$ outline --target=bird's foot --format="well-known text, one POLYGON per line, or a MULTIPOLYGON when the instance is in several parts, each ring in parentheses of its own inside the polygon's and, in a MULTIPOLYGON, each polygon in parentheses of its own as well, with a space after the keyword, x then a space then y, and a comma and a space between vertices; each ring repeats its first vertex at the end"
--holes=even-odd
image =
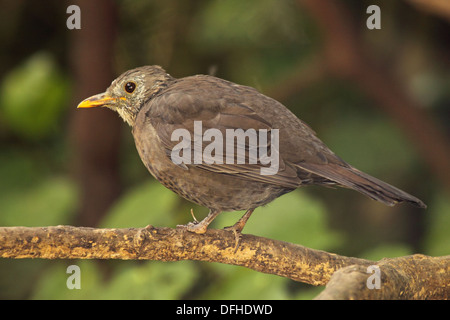
POLYGON ((208 216, 201 221, 199 223, 198 221, 195 217, 193 213, 193 210, 191 208, 191 214, 194 220, 193 222, 189 222, 188 224, 184 225, 177 225, 177 227, 183 228, 188 231, 193 233, 202 234, 206 233, 206 231, 209 225, 220 212, 221 211, 214 210, 210 210, 208 216))
POLYGON ((177 228, 181 228, 187 230, 187 231, 199 234, 204 234, 206 231, 208 226, 203 224, 202 223, 195 220, 194 222, 190 222, 184 225, 177 225, 177 228))
POLYGON ((190 211, 190 212, 193 219, 193 222, 190 222, 185 225, 177 225, 177 228, 182 228, 190 232, 193 232, 198 234, 202 234, 206 232, 206 228, 199 227, 199 222, 196 218, 194 214, 192 207, 190 211))
POLYGON ((236 222, 233 226, 229 227, 225 227, 224 230, 231 231, 234 233, 235 239, 235 248, 234 252, 236 252, 238 248, 242 238, 242 231, 245 225, 252 213, 253 213, 254 209, 250 209, 246 211, 246 212, 241 218, 240 220, 236 222))
POLYGON ((235 239, 234 253, 236 253, 241 241, 242 237, 242 233, 243 225, 241 229, 240 226, 237 226, 239 222, 232 226, 226 227, 225 226, 224 230, 233 232, 235 239))
POLYGON ((190 222, 185 225, 177 225, 178 228, 182 228, 190 232, 196 233, 199 234, 203 234, 206 232, 207 226, 198 221, 195 216, 192 207, 190 211, 190 212, 193 219, 193 222, 190 222))

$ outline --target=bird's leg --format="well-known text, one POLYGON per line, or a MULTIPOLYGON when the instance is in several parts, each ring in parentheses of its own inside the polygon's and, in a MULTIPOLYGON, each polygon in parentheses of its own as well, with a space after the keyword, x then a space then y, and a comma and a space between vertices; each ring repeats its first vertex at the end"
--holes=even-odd
POLYGON ((233 229, 235 232, 240 233, 241 233, 244 227, 251 215, 255 209, 250 209, 246 211, 246 213, 231 227, 227 227, 226 229, 228 230, 233 229))
POLYGON ((236 252, 239 245, 241 237, 241 233, 244 227, 251 215, 255 209, 250 209, 246 211, 246 212, 234 225, 230 227, 226 227, 225 230, 229 230, 233 232, 235 236, 235 250, 236 252))
POLYGON ((176 227, 181 227, 186 229, 187 231, 192 232, 199 234, 202 234, 206 232, 207 228, 212 221, 222 212, 218 210, 213 210, 211 209, 209 213, 202 221, 198 222, 195 218, 194 222, 189 222, 188 224, 184 225, 179 225, 176 227))

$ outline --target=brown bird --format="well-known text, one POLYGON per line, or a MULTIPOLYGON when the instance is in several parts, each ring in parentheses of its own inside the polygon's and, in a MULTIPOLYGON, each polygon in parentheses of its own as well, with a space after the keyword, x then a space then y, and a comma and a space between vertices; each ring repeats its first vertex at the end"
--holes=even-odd
POLYGON ((407 202, 422 208, 427 208, 421 200, 401 190, 360 171, 336 156, 316 135, 314 131, 279 102, 262 94, 255 89, 208 75, 198 75, 178 79, 171 76, 159 66, 143 66, 126 72, 118 77, 105 92, 86 99, 79 104, 77 108, 106 107, 115 111, 131 126, 136 146, 142 161, 153 176, 165 186, 181 196, 210 210, 206 218, 199 222, 190 222, 184 227, 191 232, 204 233, 211 222, 223 211, 247 210, 243 217, 230 229, 239 235, 253 210, 299 187, 307 185, 334 185, 353 189, 387 205, 392 206, 399 202, 407 202), (236 143, 237 138, 228 139, 228 133, 242 134, 243 130, 247 135, 236 143), (226 141, 217 141, 221 137, 227 137, 226 141), (264 169, 273 171, 263 173, 264 169))

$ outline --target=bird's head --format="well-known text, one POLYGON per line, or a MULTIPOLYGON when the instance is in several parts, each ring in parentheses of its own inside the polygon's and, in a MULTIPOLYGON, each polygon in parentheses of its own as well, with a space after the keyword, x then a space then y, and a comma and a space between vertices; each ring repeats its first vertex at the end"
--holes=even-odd
POLYGON ((119 113, 122 119, 131 126, 134 125, 137 114, 144 104, 162 89, 166 87, 173 78, 163 69, 158 66, 145 66, 127 71, 122 74, 112 82, 108 89, 104 92, 90 97, 82 101, 77 108, 106 107, 119 113))

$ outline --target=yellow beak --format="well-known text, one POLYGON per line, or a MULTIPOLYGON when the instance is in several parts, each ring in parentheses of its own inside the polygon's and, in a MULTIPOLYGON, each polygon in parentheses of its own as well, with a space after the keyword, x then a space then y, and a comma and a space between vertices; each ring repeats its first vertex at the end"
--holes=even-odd
MULTIPOLYGON (((118 99, 118 98, 115 98, 111 97, 105 93, 101 93, 90 97, 82 101, 77 107, 78 108, 86 108, 99 107, 116 104, 118 99)), ((125 100, 125 98, 119 98, 121 99, 125 100)))

